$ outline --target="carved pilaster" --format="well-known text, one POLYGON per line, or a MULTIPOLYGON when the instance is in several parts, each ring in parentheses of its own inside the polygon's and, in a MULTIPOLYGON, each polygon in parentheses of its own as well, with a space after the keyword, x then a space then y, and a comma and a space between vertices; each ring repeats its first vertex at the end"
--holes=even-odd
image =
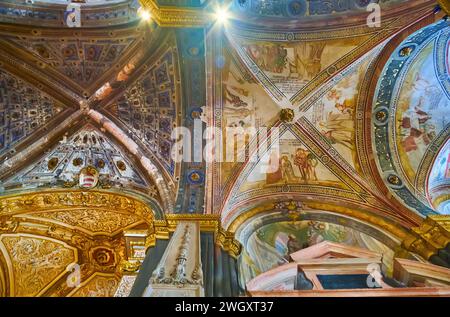
POLYGON ((165 27, 203 27, 208 24, 211 18, 211 14, 209 14, 201 9, 191 8, 186 8, 163 6, 159 6, 155 0, 139 0, 142 6, 150 11, 152 15, 152 17, 158 25, 165 27))
POLYGON ((200 252, 200 224, 197 222, 180 222, 177 226, 168 246, 150 279, 149 284, 144 293, 144 297, 181 296, 185 297, 194 296, 204 296, 203 279, 203 274, 200 252))

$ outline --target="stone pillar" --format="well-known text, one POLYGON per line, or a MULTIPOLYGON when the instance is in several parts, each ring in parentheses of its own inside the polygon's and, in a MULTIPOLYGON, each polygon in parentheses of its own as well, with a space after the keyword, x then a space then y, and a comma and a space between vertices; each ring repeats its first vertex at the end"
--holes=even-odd
POLYGON ((192 297, 204 296, 203 277, 200 243, 200 226, 198 222, 187 222, 179 222, 170 240, 167 247, 151 277, 145 290, 142 297, 192 297))
POLYGON ((403 242, 403 246, 409 251, 416 253, 420 255, 434 264, 450 268, 450 215, 438 215, 427 217, 420 226, 416 228, 412 228, 413 234, 403 242))

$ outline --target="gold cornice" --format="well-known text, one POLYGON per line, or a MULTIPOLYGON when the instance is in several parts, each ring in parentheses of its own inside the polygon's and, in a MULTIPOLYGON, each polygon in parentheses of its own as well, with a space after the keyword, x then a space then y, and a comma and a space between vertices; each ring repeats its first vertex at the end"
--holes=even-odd
POLYGON ((241 250, 241 245, 234 237, 234 233, 224 230, 221 226, 220 216, 208 214, 166 214, 164 220, 154 220, 154 233, 149 235, 146 242, 146 247, 154 246, 157 239, 169 239, 171 233, 175 232, 177 225, 181 222, 195 222, 199 223, 201 233, 202 232, 214 233, 215 243, 222 248, 225 252, 229 253, 232 257, 237 258, 241 250))
POLYGON ((211 19, 210 14, 204 11, 203 12, 203 8, 196 9, 188 8, 173 7, 159 6, 155 0, 140 0, 141 5, 145 8, 149 10, 153 18, 158 25, 164 27, 203 27, 210 23, 211 19))

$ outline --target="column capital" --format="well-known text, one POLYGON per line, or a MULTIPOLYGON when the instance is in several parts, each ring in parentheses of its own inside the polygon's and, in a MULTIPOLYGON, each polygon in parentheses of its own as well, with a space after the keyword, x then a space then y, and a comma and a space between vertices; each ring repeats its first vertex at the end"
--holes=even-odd
POLYGON ((439 250, 445 249, 450 242, 450 215, 436 215, 432 216, 429 216, 422 222, 420 226, 411 229, 412 233, 410 236, 403 241, 404 247, 409 251, 417 253, 428 260, 433 256, 438 254, 439 250))

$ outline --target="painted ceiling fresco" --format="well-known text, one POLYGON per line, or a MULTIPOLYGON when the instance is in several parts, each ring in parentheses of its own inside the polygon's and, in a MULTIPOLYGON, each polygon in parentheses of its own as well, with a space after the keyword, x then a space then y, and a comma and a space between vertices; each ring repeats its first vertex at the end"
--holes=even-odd
MULTIPOLYGON (((213 212, 220 212, 226 224, 239 215, 238 209, 257 199, 282 197, 283 193, 298 194, 308 198, 314 195, 333 196, 372 206, 368 208, 383 209, 382 213, 390 213, 391 205, 386 196, 372 180, 366 177, 370 159, 364 152, 367 138, 363 136, 364 124, 364 99, 360 95, 366 93, 368 82, 367 74, 373 71, 373 65, 385 45, 387 37, 376 33, 336 33, 325 40, 314 40, 321 35, 304 33, 298 31, 286 32, 275 30, 261 32, 232 25, 225 32, 227 38, 213 54, 220 56, 213 59, 215 66, 221 69, 221 76, 214 79, 226 84, 219 87, 215 86, 215 107, 212 122, 221 124, 223 142, 225 151, 232 151, 233 143, 227 138, 225 130, 229 126, 247 128, 253 123, 255 128, 280 128, 281 135, 279 157, 274 157, 271 152, 277 151, 269 138, 251 137, 246 151, 250 153, 245 161, 218 163, 211 166, 218 182, 213 182, 213 212), (282 122, 280 114, 283 109, 292 109, 294 115, 290 122, 282 122), (269 173, 261 167, 275 163, 279 168, 269 173)), ((239 156, 246 156, 243 150, 239 156)))
MULTIPOLYGON (((327 240, 384 253, 388 270, 392 269, 393 249, 401 244, 405 228, 417 227, 427 214, 448 213, 449 204, 440 194, 448 194, 450 78, 450 28, 434 16, 435 3, 431 1, 412 1, 392 0, 380 1, 385 8, 401 8, 379 28, 369 28, 364 23, 351 28, 343 16, 363 15, 368 4, 377 1, 232 0, 233 14, 247 18, 224 26, 170 28, 137 19, 138 1, 87 1, 82 10, 83 29, 75 30, 61 26, 65 1, 35 1, 35 5, 6 1, 0 2, 0 182, 0 232, 0 295, 47 296, 112 296, 122 275, 119 269, 125 253, 123 230, 152 226, 155 214, 205 214, 219 217, 222 228, 234 234, 250 217, 270 214, 288 199, 296 202, 300 213, 306 208, 327 213, 326 217, 290 220, 288 216, 271 223, 258 222, 243 243, 241 283, 286 262, 288 253, 327 240), (192 133, 197 126, 215 128, 217 162, 175 162, 173 129, 183 126, 192 133), (245 147, 239 149, 234 137, 227 134, 227 128, 278 129, 279 143, 275 142, 277 133, 247 135, 245 147), (64 286, 68 264, 82 258, 83 285, 76 290, 64 286), (330 14, 338 25, 332 31, 291 22, 291 18, 319 21, 330 14), (83 188, 86 169, 99 177, 93 187, 83 188), (379 227, 392 233, 394 243, 381 239, 379 227), (267 24, 248 27, 258 17, 267 24), (398 37, 406 38, 401 45, 390 42, 398 37), (430 26, 413 33, 426 23, 430 26), (42 264, 34 268, 32 260, 42 264)), ((157 0, 157 4, 170 7, 184 5, 199 13, 209 1, 195 0, 157 0)), ((193 148, 196 155, 204 149, 193 148)))
POLYGON ((345 55, 358 46, 358 44, 366 38, 350 38, 345 40, 341 39, 332 41, 300 42, 292 42, 284 43, 241 40, 238 44, 240 47, 239 51, 243 54, 242 58, 250 64, 250 68, 254 69, 258 68, 261 72, 256 72, 256 77, 270 89, 270 93, 278 99, 290 99, 310 81, 322 71, 332 64, 339 58, 345 55))
POLYGON ((376 138, 376 146, 378 154, 378 161, 390 188, 410 207, 423 214, 432 213, 432 209, 425 197, 426 179, 430 165, 439 148, 445 143, 449 136, 450 122, 450 110, 448 63, 447 56, 450 30, 446 22, 440 22, 417 32, 404 41, 394 53, 384 69, 383 77, 379 84, 374 111, 374 134, 376 138), (396 73, 395 80, 389 79, 392 73, 396 73))
MULTIPOLYGON (((367 187, 358 180, 347 178, 341 170, 327 159, 322 160, 324 153, 317 144, 328 147, 340 161, 340 166, 352 171, 352 175, 360 173, 358 153, 356 146, 356 117, 359 89, 370 64, 380 52, 382 46, 374 49, 346 68, 337 76, 320 88, 310 100, 295 108, 293 119, 295 123, 279 124, 279 143, 260 143, 257 160, 248 160, 247 165, 222 163, 222 179, 234 182, 230 195, 230 199, 223 212, 224 219, 230 220, 237 215, 228 214, 234 204, 257 197, 266 197, 274 193, 292 192, 305 195, 312 194, 335 195, 364 202, 364 196, 372 195, 367 187)), ((269 127, 273 126, 277 119, 277 106, 279 112, 284 105, 276 105, 267 92, 265 98, 271 100, 256 105, 264 105, 261 111, 249 111, 238 118, 241 122, 254 116, 257 120, 256 126, 269 127)), ((234 108, 243 109, 240 105, 249 104, 244 101, 262 97, 265 92, 254 89, 246 97, 242 79, 234 84, 242 83, 234 89, 234 108)), ((229 120, 229 97, 224 96, 223 120, 229 120)), ((224 92, 229 95, 229 89, 227 85, 224 92)))
POLYGON ((271 269, 284 264, 289 263, 289 255, 295 252, 325 241, 337 242, 352 246, 363 248, 383 254, 385 262, 388 266, 387 270, 391 270, 394 253, 390 248, 366 234, 362 233, 350 228, 335 224, 318 221, 297 221, 295 222, 277 222, 265 225, 252 234, 246 242, 245 250, 241 260, 241 283, 244 284, 256 276, 271 269))

